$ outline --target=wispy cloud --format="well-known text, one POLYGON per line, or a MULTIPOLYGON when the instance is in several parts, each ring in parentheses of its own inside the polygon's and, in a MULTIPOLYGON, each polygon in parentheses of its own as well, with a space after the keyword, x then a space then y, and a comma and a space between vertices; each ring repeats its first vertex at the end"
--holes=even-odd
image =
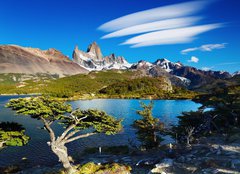
POLYGON ((190 27, 182 28, 167 30, 158 31, 140 35, 129 39, 123 43, 122 44, 124 45, 129 44, 134 46, 131 47, 140 47, 154 45, 168 44, 177 43, 187 43, 193 41, 197 35, 210 30, 221 27, 221 24, 208 24, 210 25, 205 25, 190 27))
POLYGON ((188 48, 181 51, 181 54, 186 54, 190 52, 197 51, 202 51, 207 52, 205 51, 209 52, 216 49, 221 49, 225 48, 225 47, 227 43, 222 43, 220 44, 209 44, 203 45, 199 47, 188 48))
POLYGON ((192 15, 192 14, 196 13, 204 8, 208 3, 207 1, 191 1, 193 2, 188 2, 177 4, 166 6, 151 9, 127 15, 108 22, 100 26, 98 29, 109 32, 114 31, 133 26, 142 24, 161 20, 166 19, 175 18, 192 15))
POLYGON ((107 38, 119 37, 129 35, 142 33, 146 32, 150 32, 160 30, 177 28, 189 26, 193 25, 195 23, 201 19, 200 17, 187 17, 185 18, 180 18, 163 20, 149 23, 138 25, 126 28, 113 32, 102 37, 102 38, 106 39, 107 38))
POLYGON ((190 60, 187 61, 189 62, 198 63, 199 62, 199 58, 198 58, 194 56, 192 56, 190 60))
MULTIPOLYGON (((210 0, 211 1, 203 0, 196 0, 198 1, 193 1, 160 7, 131 14, 124 16, 108 22, 100 26, 98 29, 110 33, 103 36, 102 39, 112 38, 126 36, 135 34, 139 35, 125 41, 120 45, 131 45, 132 48, 150 46, 154 45, 177 44, 189 43, 197 39, 199 34, 215 29, 219 28, 225 25, 220 23, 210 24, 198 24, 202 17, 198 16, 193 16, 206 7, 210 3, 214 1, 210 0)), ((196 50, 196 48, 190 48, 190 49, 183 51, 188 52, 196 50)), ((208 47, 209 48, 201 48, 204 49, 212 49, 208 47)))

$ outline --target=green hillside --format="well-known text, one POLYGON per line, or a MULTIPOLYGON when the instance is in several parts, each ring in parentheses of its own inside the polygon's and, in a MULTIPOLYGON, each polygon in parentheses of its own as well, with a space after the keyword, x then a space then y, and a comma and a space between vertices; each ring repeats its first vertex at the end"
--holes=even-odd
POLYGON ((25 94, 38 93, 50 95, 54 97, 63 98, 73 99, 86 98, 149 98, 192 98, 196 93, 179 88, 170 86, 171 90, 162 90, 165 88, 169 88, 169 84, 166 83, 163 78, 142 77, 141 73, 137 71, 122 71, 112 70, 109 71, 92 72, 88 74, 82 74, 70 76, 62 78, 54 78, 51 76, 41 76, 27 79, 22 81, 20 80, 10 83, 1 83, 0 88, 0 94, 25 94))

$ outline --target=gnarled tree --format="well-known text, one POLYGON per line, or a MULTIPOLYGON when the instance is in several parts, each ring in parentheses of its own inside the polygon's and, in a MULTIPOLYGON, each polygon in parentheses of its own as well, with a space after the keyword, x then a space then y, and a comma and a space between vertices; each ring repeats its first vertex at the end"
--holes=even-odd
POLYGON ((19 124, 14 122, 0 122, 0 148, 4 147, 5 146, 22 146, 28 143, 29 138, 26 134, 25 136, 25 130, 22 125, 19 124))
POLYGON ((78 109, 73 111, 72 110, 71 106, 60 101, 46 97, 33 97, 29 98, 12 99, 6 106, 11 108, 20 114, 29 115, 33 118, 41 120, 43 123, 45 128, 48 132, 50 136, 50 141, 48 144, 53 152, 58 157, 60 162, 62 163, 66 173, 73 173, 76 171, 74 167, 70 162, 69 157, 67 150, 66 144, 82 138, 88 137, 94 135, 98 133, 104 133, 108 135, 115 134, 122 129, 121 120, 117 120, 113 117, 106 114, 105 112, 91 109, 83 111, 78 109), (51 124, 55 121, 57 121, 65 128, 61 135, 56 137, 54 130, 51 128, 51 124), (87 133, 82 134, 81 130, 87 130, 87 133))

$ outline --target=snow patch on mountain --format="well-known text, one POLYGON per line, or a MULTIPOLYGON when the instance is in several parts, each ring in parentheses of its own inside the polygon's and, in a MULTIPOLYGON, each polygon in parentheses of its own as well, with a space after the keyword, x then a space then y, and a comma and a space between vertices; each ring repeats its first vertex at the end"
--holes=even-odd
POLYGON ((180 62, 174 63, 170 61, 169 60, 164 58, 165 59, 159 59, 153 63, 153 64, 158 66, 165 70, 165 71, 170 72, 177 68, 179 68, 183 66, 180 62))
POLYGON ((143 69, 148 70, 152 68, 153 67, 155 66, 151 63, 143 60, 141 60, 136 63, 132 64, 131 69, 143 69))
POLYGON ((184 77, 174 75, 181 80, 186 86, 189 86, 191 82, 192 81, 184 77))

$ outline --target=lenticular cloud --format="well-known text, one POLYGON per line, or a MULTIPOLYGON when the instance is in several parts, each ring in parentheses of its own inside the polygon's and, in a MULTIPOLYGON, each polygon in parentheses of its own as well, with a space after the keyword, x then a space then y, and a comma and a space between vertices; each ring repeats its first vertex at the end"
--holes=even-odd
POLYGON ((175 18, 183 16, 188 16, 193 14, 199 11, 204 8, 207 3, 206 1, 195 1, 191 2, 183 3, 178 4, 161 7, 156 8, 139 12, 127 15, 108 22, 100 26, 99 29, 105 31, 114 31, 118 30, 132 26, 150 22, 166 19, 175 18))
POLYGON ((220 24, 208 24, 210 25, 205 25, 189 27, 176 29, 167 30, 152 32, 138 36, 132 38, 123 43, 124 44, 135 44, 147 42, 149 46, 150 44, 151 46, 151 42, 154 43, 158 43, 155 41, 165 41, 177 39, 182 38, 191 38, 199 34, 213 29, 218 28, 222 25, 220 24))
POLYGON ((105 38, 103 39, 109 38, 118 37, 141 33, 154 31, 168 29, 184 27, 192 25, 194 23, 195 23, 201 19, 200 17, 189 17, 185 18, 178 18, 163 20, 158 21, 144 24, 137 25, 119 30, 106 35, 101 38, 105 38))
POLYGON ((203 18, 198 16, 192 16, 200 11, 210 3, 205 0, 197 1, 188 2, 166 6, 156 8, 135 13, 124 16, 108 22, 100 26, 98 29, 107 32, 111 32, 101 37, 104 39, 120 37, 139 34, 139 35, 132 38, 128 39, 120 45, 131 45, 131 47, 141 47, 154 45, 173 44, 178 44, 191 42, 197 38, 196 36, 200 34, 223 26, 223 24, 221 24, 195 25, 203 18))

